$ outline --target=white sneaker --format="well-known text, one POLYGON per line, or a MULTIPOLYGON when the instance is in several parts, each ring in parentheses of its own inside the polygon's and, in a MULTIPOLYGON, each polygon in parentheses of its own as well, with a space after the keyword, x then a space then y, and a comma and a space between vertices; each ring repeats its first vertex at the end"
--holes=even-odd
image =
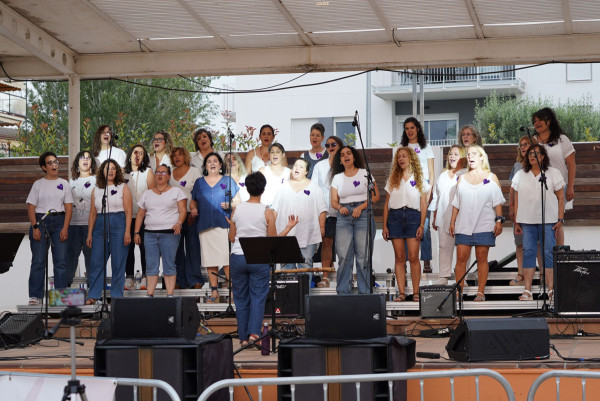
POLYGON ((134 289, 134 282, 132 278, 126 278, 124 288, 126 290, 130 290, 134 289))
POLYGON ((38 305, 40 304, 40 300, 38 298, 34 297, 30 297, 28 303, 28 305, 38 305))

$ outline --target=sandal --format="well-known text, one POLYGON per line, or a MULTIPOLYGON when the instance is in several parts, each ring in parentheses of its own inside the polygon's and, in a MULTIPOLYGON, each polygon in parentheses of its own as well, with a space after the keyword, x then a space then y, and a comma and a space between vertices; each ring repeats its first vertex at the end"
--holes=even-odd
POLYGON ((251 349, 255 349, 260 351, 262 350, 262 346, 261 345, 258 341, 259 341, 260 336, 254 334, 250 334, 248 340, 248 348, 251 349))
POLYGON ((399 293, 397 297, 392 301, 395 302, 405 302, 406 300, 406 295, 403 293, 399 293))
POLYGON ((522 274, 518 274, 515 279, 510 280, 509 285, 512 286, 520 286, 524 285, 524 277, 522 274), (519 281, 519 277, 521 278, 519 281))
POLYGON ((432 273, 431 261, 426 261, 424 262, 423 273, 426 274, 432 273))
POLYGON ((216 303, 216 298, 212 296, 206 298, 205 303, 216 303))
POLYGON ((320 282, 317 284, 317 288, 329 288, 330 286, 330 281, 328 277, 322 277, 320 282))
POLYGON ((548 297, 549 301, 553 301, 554 295, 554 291, 553 289, 548 292, 548 297))
POLYGON ((95 305, 99 302, 97 301, 99 300, 90 298, 86 300, 85 305, 95 305))
POLYGON ((418 294, 413 294, 412 301, 415 302, 419 302, 420 300, 419 294, 417 293, 418 294))
POLYGON ((530 290, 524 290, 522 295, 517 298, 521 301, 528 301, 533 300, 533 296, 530 290))
POLYGON ((484 294, 480 292, 478 292, 477 291, 476 296, 473 301, 478 302, 482 302, 486 300, 486 298, 484 294))

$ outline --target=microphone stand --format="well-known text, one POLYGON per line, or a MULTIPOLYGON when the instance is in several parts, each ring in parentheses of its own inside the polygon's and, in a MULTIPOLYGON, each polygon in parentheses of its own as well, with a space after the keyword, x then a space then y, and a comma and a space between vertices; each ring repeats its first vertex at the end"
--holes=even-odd
POLYGON ((368 186, 367 197, 367 207, 366 211, 367 215, 367 241, 365 245, 365 256, 366 260, 362 268, 367 269, 369 290, 369 293, 372 294, 374 285, 372 262, 372 245, 374 241, 373 228, 372 226, 373 222, 373 208, 372 197, 375 192, 374 182, 368 161, 361 132, 359 120, 358 111, 356 111, 352 124, 357 130, 361 145, 363 156, 365 162, 367 173, 366 177, 368 186))
POLYGON ((476 259, 466 271, 461 278, 457 280, 441 303, 437 307, 437 311, 439 312, 447 301, 448 301, 449 297, 457 291, 459 292, 458 315, 460 322, 462 323, 464 319, 463 316, 463 295, 462 288, 460 285, 465 279, 468 274, 477 263, 476 259))
POLYGON ((540 309, 536 311, 520 314, 514 316, 554 316, 555 314, 551 312, 547 302, 546 281, 546 263, 544 255, 545 245, 545 194, 548 189, 547 185, 545 172, 542 168, 538 152, 533 146, 534 143, 530 127, 525 127, 528 136, 532 146, 538 167, 540 170, 540 180, 539 178, 541 195, 540 201, 541 203, 541 215, 542 225, 540 246, 541 252, 541 269, 542 293, 541 295, 543 303, 540 309))

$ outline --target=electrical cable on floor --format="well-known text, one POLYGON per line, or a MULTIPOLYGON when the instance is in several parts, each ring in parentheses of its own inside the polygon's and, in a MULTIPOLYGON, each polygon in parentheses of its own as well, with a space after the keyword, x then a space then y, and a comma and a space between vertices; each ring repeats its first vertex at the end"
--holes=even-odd
POLYGON ((550 348, 556 353, 556 355, 565 361, 572 362, 600 362, 600 358, 586 358, 566 357, 562 356, 560 353, 553 344, 549 344, 550 348))

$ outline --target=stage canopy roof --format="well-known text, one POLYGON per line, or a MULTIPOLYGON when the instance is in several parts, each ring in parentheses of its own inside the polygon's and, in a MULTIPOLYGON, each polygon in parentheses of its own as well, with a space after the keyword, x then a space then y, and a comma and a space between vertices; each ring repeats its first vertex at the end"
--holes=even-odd
POLYGON ((72 75, 85 79, 114 77, 191 76, 318 71, 362 70, 376 67, 393 69, 436 66, 526 64, 554 61, 598 61, 600 57, 600 0, 333 0, 0 0, 0 60, 7 74, 14 78, 63 78, 72 75))

